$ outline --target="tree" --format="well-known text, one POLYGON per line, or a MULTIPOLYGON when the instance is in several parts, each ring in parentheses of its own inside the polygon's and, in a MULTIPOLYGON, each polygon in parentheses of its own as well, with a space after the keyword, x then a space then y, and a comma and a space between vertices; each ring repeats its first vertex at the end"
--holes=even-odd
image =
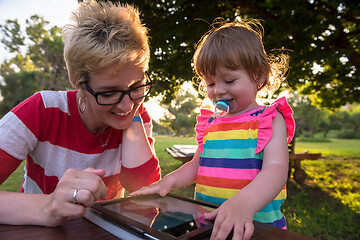
POLYGON ((22 32, 17 20, 7 20, 5 25, 0 25, 0 29, 3 34, 2 42, 9 51, 10 53, 14 53, 15 56, 9 60, 4 61, 1 65, 1 76, 5 77, 11 73, 23 71, 39 71, 43 73, 39 84, 41 89, 47 89, 56 90, 69 88, 70 85, 67 79, 67 72, 63 56, 63 46, 60 28, 55 26, 47 30, 46 26, 50 23, 37 15, 33 15, 26 22, 26 35, 22 32))
POLYGON ((155 134, 160 135, 170 135, 171 133, 171 129, 162 125, 161 125, 155 121, 154 120, 152 121, 153 125, 153 132, 155 136, 155 134))
POLYGON ((155 95, 164 94, 164 102, 168 103, 175 98, 176 92, 184 81, 192 80, 193 74, 191 61, 196 43, 200 40, 201 36, 210 29, 210 24, 215 18, 220 17, 230 21, 241 18, 250 18, 263 19, 262 23, 265 30, 264 41, 265 47, 268 52, 273 49, 278 49, 288 52, 291 60, 287 80, 291 88, 305 94, 313 95, 312 101, 317 104, 330 109, 336 109, 348 102, 360 102, 359 76, 360 78, 360 51, 358 47, 360 32, 360 5, 359 1, 345 0, 341 1, 331 0, 296 0, 290 1, 270 0, 266 1, 248 0, 237 1, 181 0, 168 1, 160 0, 127 0, 127 2, 139 7, 146 25, 150 30, 152 51, 151 64, 151 70, 157 83, 154 90, 155 95))
POLYGON ((196 123, 196 119, 197 113, 195 113, 195 109, 199 107, 200 103, 198 103, 196 98, 192 93, 188 92, 183 93, 179 92, 176 99, 170 104, 164 105, 165 108, 170 112, 170 116, 166 116, 159 121, 164 125, 169 127, 178 135, 194 135, 195 133, 194 128, 196 123))
POLYGON ((326 138, 330 130, 339 130, 342 128, 341 119, 342 119, 341 114, 338 113, 340 112, 325 112, 322 121, 319 126, 319 130, 324 132, 323 135, 324 138, 326 138))
POLYGON ((350 121, 353 126, 353 129, 352 129, 354 133, 358 133, 360 129, 360 105, 352 105, 352 108, 350 110, 350 121))
POLYGON ((294 113, 294 117, 296 124, 296 131, 299 135, 304 132, 309 132, 312 138, 323 122, 324 112, 312 104, 310 99, 306 96, 298 96, 293 93, 289 95, 288 101, 292 108, 294 113))
POLYGON ((337 136, 340 138, 360 138, 360 105, 358 104, 353 104, 344 107, 337 112, 339 112, 339 116, 341 116, 342 132, 337 136))
POLYGON ((40 90, 39 88, 41 76, 40 72, 31 72, 23 71, 23 72, 7 74, 4 78, 4 84, 0 85, 0 89, 3 100, 0 105, 0 116, 2 116, 12 109, 15 106, 30 96, 35 92, 40 90))
POLYGON ((348 104, 335 111, 329 111, 324 109, 320 109, 316 106, 314 106, 309 98, 305 96, 299 96, 293 93, 290 93, 288 99, 289 103, 294 111, 294 116, 296 123, 296 133, 304 135, 309 134, 309 137, 313 137, 315 132, 323 132, 323 137, 326 137, 330 130, 339 130, 335 137, 342 138, 360 138, 360 104, 348 104))

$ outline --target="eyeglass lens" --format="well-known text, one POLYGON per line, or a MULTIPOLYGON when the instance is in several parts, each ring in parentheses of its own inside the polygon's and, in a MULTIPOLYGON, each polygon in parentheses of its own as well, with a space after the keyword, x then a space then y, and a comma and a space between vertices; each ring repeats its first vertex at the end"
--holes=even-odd
POLYGON ((149 92, 151 88, 151 87, 150 83, 149 85, 140 86, 136 88, 126 92, 114 92, 102 93, 97 96, 98 103, 101 104, 114 104, 118 102, 127 94, 129 95, 131 100, 138 100, 144 98, 149 92))

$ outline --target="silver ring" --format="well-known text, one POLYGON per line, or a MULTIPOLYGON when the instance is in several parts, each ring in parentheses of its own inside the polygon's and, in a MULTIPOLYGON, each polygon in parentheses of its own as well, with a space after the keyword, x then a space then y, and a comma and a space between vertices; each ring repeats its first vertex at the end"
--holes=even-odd
POLYGON ((77 200, 76 199, 79 189, 75 189, 77 190, 74 190, 72 197, 74 202, 77 203, 77 200))

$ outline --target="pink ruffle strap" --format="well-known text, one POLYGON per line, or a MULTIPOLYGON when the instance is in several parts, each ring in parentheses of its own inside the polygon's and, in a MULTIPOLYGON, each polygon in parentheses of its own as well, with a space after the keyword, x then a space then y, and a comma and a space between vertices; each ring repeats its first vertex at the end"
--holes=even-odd
POLYGON ((284 118, 287 130, 287 141, 289 144, 294 135, 295 128, 295 124, 294 120, 292 116, 293 111, 287 102, 285 97, 282 97, 274 102, 268 107, 263 112, 259 122, 258 137, 256 152, 257 153, 261 152, 265 147, 271 138, 273 129, 272 122, 273 119, 276 118, 277 112, 280 112, 284 118))
POLYGON ((204 132, 209 119, 209 118, 215 113, 207 109, 201 109, 200 111, 200 115, 197 116, 197 123, 195 127, 196 132, 197 134, 196 138, 198 145, 198 147, 202 153, 203 151, 203 142, 204 132))

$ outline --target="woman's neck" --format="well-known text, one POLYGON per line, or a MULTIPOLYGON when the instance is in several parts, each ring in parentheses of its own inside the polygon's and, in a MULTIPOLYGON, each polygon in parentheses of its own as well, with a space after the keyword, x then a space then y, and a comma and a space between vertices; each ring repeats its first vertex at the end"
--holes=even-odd
MULTIPOLYGON (((83 112, 79 103, 79 92, 77 92, 76 95, 77 108, 79 113, 80 118, 84 126, 87 130, 89 132, 94 135, 97 135, 102 133, 106 131, 109 127, 110 126, 101 125, 103 126, 96 126, 95 122, 94 122, 90 119, 97 119, 91 115, 92 111, 90 107, 88 106, 86 107, 84 111, 83 112)), ((82 101, 85 101, 83 98, 82 101)))

